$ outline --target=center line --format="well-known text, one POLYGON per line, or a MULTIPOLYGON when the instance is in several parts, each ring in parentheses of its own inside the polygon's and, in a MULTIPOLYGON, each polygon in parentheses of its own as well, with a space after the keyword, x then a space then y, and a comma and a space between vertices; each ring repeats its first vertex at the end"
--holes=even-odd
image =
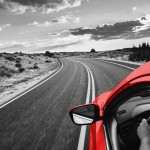
MULTIPOLYGON (((90 103, 90 97, 91 87, 92 89, 92 100, 96 99, 95 98, 95 85, 94 78, 92 72, 89 67, 85 64, 79 61, 74 60, 70 59, 71 60, 77 62, 81 64, 86 68, 88 75, 88 84, 87 93, 86 100, 86 104, 90 103)), ((81 129, 79 137, 78 145, 77 150, 84 150, 85 139, 86 133, 86 125, 82 126, 81 125, 81 129)))

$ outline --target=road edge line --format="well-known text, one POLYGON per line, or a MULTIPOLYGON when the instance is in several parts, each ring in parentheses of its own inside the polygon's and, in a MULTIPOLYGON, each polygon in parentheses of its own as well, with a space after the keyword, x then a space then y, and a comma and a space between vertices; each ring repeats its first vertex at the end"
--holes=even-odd
POLYGON ((58 73, 60 72, 63 67, 63 63, 60 59, 59 61, 61 62, 61 67, 53 74, 49 77, 45 79, 45 80, 34 86, 30 89, 29 89, 18 96, 14 98, 11 100, 10 100, 7 102, 1 105, 0 104, 0 109, 6 106, 19 98, 24 95, 36 88, 44 83, 53 77, 58 73))
POLYGON ((123 67, 133 70, 135 70, 135 68, 130 67, 116 63, 112 62, 107 61, 109 60, 100 60, 102 61, 113 64, 123 67))

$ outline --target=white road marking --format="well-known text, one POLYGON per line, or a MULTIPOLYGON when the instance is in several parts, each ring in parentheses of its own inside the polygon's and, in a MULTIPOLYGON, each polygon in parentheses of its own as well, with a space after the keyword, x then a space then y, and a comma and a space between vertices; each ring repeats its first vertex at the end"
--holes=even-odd
MULTIPOLYGON (((96 99, 95 98, 95 85, 94 78, 92 72, 89 67, 85 64, 79 61, 74 60, 70 59, 70 60, 80 63, 86 68, 88 75, 88 87, 87 91, 86 104, 90 103, 90 93, 91 85, 90 85, 92 81, 92 100, 96 99)), ((77 150, 84 150, 85 137, 86 133, 86 126, 81 126, 81 129, 79 139, 77 150)), ((135 70, 135 68, 130 67, 116 63, 103 60, 101 61, 104 61, 108 63, 116 65, 127 68, 133 70, 135 70)))
POLYGON ((135 68, 130 67, 120 64, 112 62, 110 62, 106 60, 102 60, 102 61, 113 64, 127 68, 133 70, 135 70, 135 68))
POLYGON ((91 76, 92 86, 92 99, 94 102, 95 96, 95 83, 93 75, 90 68, 87 66, 87 67, 89 70, 91 76))
MULTIPOLYGON (((74 61, 81 64, 86 68, 88 75, 88 84, 87 93, 86 100, 86 104, 90 103, 90 93, 92 87, 92 99, 93 101, 95 98, 95 85, 94 78, 92 72, 89 67, 85 64, 79 61, 74 60, 70 59, 68 59, 74 61), (92 86, 91 85, 92 82, 92 86)), ((86 133, 86 125, 82 126, 81 125, 81 129, 79 137, 78 145, 77 150, 84 150, 85 139, 86 133)))
POLYGON ((58 73, 60 72, 63 67, 63 63, 60 59, 62 65, 60 69, 51 76, 37 85, 28 90, 15 98, 7 102, 0 106, 0 109, 4 107, 14 101, 26 94, 36 88, 44 83, 53 77, 58 73))

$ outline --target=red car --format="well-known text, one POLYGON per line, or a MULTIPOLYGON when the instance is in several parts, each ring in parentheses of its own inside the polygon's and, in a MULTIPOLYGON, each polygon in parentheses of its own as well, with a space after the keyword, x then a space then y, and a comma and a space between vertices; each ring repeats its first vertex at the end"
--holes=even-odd
POLYGON ((110 149, 117 150, 138 150, 140 145, 140 141, 137 134, 137 128, 141 122, 144 117, 146 119, 150 117, 150 61, 141 66, 135 70, 129 75, 115 88, 111 91, 106 91, 108 92, 103 93, 96 98, 93 103, 89 104, 83 105, 78 106, 70 110, 70 116, 73 122, 78 125, 86 125, 90 124, 90 131, 89 150, 112 150, 110 149))

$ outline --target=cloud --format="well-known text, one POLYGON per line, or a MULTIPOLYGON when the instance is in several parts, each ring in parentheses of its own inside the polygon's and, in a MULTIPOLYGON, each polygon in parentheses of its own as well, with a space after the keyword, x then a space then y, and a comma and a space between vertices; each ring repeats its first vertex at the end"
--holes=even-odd
POLYGON ((0 25, 0 31, 1 31, 6 28, 9 28, 13 25, 9 24, 2 24, 4 25, 0 25))
POLYGON ((78 7, 81 5, 83 0, 0 0, 0 8, 6 9, 16 14, 22 14, 28 12, 26 11, 35 12, 39 11, 47 14, 55 11, 57 12, 63 10, 67 8, 71 8, 78 7))
POLYGON ((75 0, 72 6, 70 7, 77 7, 81 5, 82 1, 83 0, 75 0))
POLYGON ((132 11, 136 11, 137 9, 137 7, 135 5, 132 9, 132 11))
POLYGON ((146 16, 145 18, 143 17, 137 20, 133 21, 121 22, 110 25, 106 24, 101 26, 97 26, 97 28, 93 28, 83 27, 69 30, 72 35, 80 36, 78 35, 84 35, 88 34, 91 35, 91 39, 98 40, 103 40, 120 39, 135 39, 143 37, 149 37, 150 33, 150 17, 146 16))
POLYGON ((78 17, 76 17, 72 15, 68 15, 64 16, 58 17, 52 20, 53 23, 79 23, 80 22, 80 18, 78 17))
POLYGON ((35 21, 31 23, 28 23, 29 26, 44 27, 48 27, 55 23, 65 24, 66 23, 79 23, 80 22, 80 18, 79 17, 75 17, 71 15, 67 15, 65 16, 61 16, 54 19, 50 21, 40 22, 42 23, 35 21))
POLYGON ((77 44, 86 42, 90 40, 92 38, 88 35, 80 36, 68 35, 64 37, 60 37, 50 40, 51 39, 39 40, 36 42, 34 43, 36 43, 35 47, 39 48, 37 49, 47 50, 61 48, 77 44))
POLYGON ((12 41, 0 41, 0 48, 3 49, 8 49, 20 47, 28 47, 32 44, 28 42, 24 42, 12 41))
POLYGON ((56 39, 56 43, 66 43, 67 44, 77 42, 84 42, 88 40, 90 40, 91 35, 90 37, 90 35, 86 35, 82 36, 80 35, 76 36, 72 35, 67 35, 69 36, 58 38, 56 39))
POLYGON ((47 21, 40 23, 36 21, 32 22, 34 23, 28 23, 29 26, 33 26, 42 27, 48 27, 52 25, 51 22, 47 21))

